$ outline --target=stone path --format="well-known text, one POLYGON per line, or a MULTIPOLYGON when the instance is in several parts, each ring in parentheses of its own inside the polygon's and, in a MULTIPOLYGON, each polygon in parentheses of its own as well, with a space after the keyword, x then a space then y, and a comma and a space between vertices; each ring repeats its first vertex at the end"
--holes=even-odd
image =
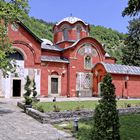
POLYGON ((16 104, 15 100, 12 100, 0 99, 0 140, 75 140, 75 139, 71 137, 71 135, 62 131, 58 130, 51 125, 49 124, 42 124, 35 120, 29 116, 22 112, 22 110, 17 107, 16 104))

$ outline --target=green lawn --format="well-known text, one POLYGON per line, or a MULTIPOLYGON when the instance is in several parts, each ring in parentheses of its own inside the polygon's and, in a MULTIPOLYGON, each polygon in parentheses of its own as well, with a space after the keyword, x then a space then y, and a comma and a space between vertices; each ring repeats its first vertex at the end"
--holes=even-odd
MULTIPOLYGON (((36 104, 33 104, 33 107, 43 112, 54 111, 54 106, 57 107, 58 110, 63 111, 72 110, 87 109, 95 109, 95 107, 98 103, 98 101, 66 101, 64 102, 40 102, 36 104)), ((128 104, 132 106, 140 106, 140 100, 118 100, 117 103, 118 108, 122 108, 127 107, 128 104)))
MULTIPOLYGON (((132 115, 120 116, 120 125, 121 123, 120 132, 121 140, 140 140, 140 114, 130 114, 132 115)), ((90 140, 90 130, 93 125, 93 120, 88 120, 90 121, 79 121, 79 130, 77 134, 76 133, 76 137, 80 140, 90 140)), ((74 123, 70 122, 69 123, 67 126, 63 127, 57 124, 58 125, 54 125, 58 128, 68 132, 72 132, 73 128, 73 124, 74 123)))

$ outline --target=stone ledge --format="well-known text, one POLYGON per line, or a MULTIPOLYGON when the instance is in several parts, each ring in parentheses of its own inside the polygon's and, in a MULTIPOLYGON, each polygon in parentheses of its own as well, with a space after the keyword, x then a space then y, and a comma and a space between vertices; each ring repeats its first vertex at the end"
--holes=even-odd
MULTIPOLYGON (((51 112, 43 113, 39 111, 32 108, 27 108, 26 110, 26 114, 30 115, 31 116, 37 120, 42 123, 56 123, 60 122, 73 120, 75 116, 79 119, 82 119, 86 120, 92 118, 94 114, 94 110, 86 110, 76 111, 72 111, 56 112, 51 112)), ((140 113, 140 107, 130 107, 126 108, 118 109, 119 113, 119 115, 125 115, 135 113, 140 113)), ((24 103, 18 102, 17 104, 20 108, 24 109, 25 108, 24 103)))

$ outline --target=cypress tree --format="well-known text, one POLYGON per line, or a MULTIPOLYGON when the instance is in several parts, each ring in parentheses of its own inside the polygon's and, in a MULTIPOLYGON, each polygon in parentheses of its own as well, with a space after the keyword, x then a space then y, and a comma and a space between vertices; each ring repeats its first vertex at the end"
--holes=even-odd
POLYGON ((103 79, 102 83, 101 84, 101 94, 102 98, 97 106, 95 110, 94 121, 94 126, 92 130, 92 140, 120 140, 119 129, 120 125, 119 123, 119 119, 116 102, 115 97, 116 99, 115 92, 115 88, 113 84, 112 83, 112 79, 110 74, 107 74, 103 79))

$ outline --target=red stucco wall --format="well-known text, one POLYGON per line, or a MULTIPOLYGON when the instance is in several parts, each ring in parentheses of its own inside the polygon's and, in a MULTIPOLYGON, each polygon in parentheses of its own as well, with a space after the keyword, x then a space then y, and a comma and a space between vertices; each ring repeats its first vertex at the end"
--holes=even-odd
POLYGON ((112 76, 113 78, 113 83, 115 84, 116 90, 116 95, 119 97, 130 98, 128 97, 134 98, 139 97, 140 99, 140 85, 139 87, 140 83, 140 76, 130 75, 127 76, 129 77, 128 80, 125 80, 126 75, 113 74, 112 76), (125 84, 125 83, 127 83, 126 87, 125 84))
POLYGON ((25 53, 25 67, 34 67, 34 66, 39 64, 40 62, 41 64, 41 58, 40 60, 41 53, 41 49, 40 44, 41 46, 40 42, 39 42, 30 34, 19 24, 19 29, 18 31, 14 31, 11 29, 11 25, 9 25, 8 32, 8 36, 10 37, 10 41, 13 42, 13 46, 17 48, 16 49, 20 48, 20 50, 24 53, 23 56, 25 53))
MULTIPOLYGON (((112 76, 112 81, 115 86, 115 92, 117 97, 120 98, 127 98, 131 97, 132 98, 140 98, 140 76, 133 75, 117 74, 111 74, 112 76), (128 78, 128 79, 126 78, 127 76, 128 78)), ((99 63, 99 64, 96 65, 93 69, 93 90, 94 96, 98 96, 98 83, 101 82, 102 79, 106 73, 106 71, 103 65, 99 63), (98 72, 98 74, 97 75, 94 73, 98 72)))

